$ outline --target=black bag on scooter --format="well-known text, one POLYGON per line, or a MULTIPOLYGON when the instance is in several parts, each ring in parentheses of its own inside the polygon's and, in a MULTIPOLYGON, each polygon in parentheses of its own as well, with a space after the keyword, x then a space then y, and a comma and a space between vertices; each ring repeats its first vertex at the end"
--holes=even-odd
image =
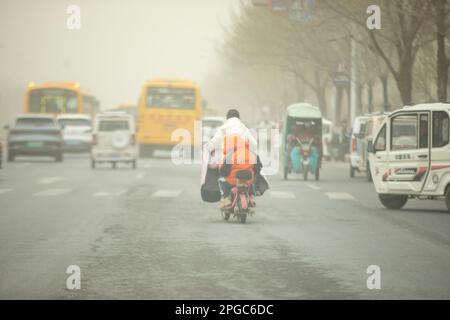
POLYGON ((265 177, 260 173, 256 173, 255 175, 254 188, 255 186, 256 195, 260 196, 264 194, 265 191, 269 189, 269 184, 265 177))
POLYGON ((201 196, 203 201, 206 202, 212 202, 210 203, 219 202, 221 198, 220 188, 219 190, 218 180, 220 176, 219 171, 217 168, 213 169, 212 168, 208 168, 206 174, 205 180, 201 187, 201 196))

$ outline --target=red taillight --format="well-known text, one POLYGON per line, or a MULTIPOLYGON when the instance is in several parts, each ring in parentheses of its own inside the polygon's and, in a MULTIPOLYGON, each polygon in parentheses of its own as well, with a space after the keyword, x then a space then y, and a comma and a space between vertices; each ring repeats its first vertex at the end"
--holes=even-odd
POLYGON ((131 144, 132 146, 136 145, 136 136, 137 135, 133 134, 131 136, 131 144))
POLYGON ((97 136, 98 135, 94 134, 92 136, 92 143, 93 145, 97 145, 97 136))
POLYGON ((351 149, 353 152, 356 151, 357 143, 356 137, 352 137, 351 149))

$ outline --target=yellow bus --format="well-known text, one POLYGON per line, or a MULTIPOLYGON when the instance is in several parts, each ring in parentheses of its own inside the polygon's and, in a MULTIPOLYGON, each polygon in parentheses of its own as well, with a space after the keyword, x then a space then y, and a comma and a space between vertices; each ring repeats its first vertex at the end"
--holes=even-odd
POLYGON ((191 145, 194 146, 194 122, 201 120, 203 103, 199 86, 193 81, 181 79, 165 79, 156 79, 146 82, 142 87, 139 106, 138 129, 138 141, 140 145, 141 155, 146 156, 152 156, 154 151, 158 149, 168 150, 178 143, 177 141, 172 141, 171 136, 175 129, 185 129, 189 131, 191 136, 191 145))
POLYGON ((63 113, 82 113, 94 116, 99 110, 99 101, 94 95, 87 91, 82 89, 78 83, 70 82, 48 82, 38 85, 32 82, 28 86, 25 96, 25 113, 41 113, 57 115, 63 113))

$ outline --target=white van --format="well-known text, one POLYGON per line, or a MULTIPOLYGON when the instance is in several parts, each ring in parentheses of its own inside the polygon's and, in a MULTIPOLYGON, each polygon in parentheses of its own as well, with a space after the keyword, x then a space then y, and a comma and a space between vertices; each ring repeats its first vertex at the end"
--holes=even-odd
POLYGON ((378 132, 373 142, 369 144, 371 171, 375 187, 381 202, 385 207, 393 209, 401 209, 406 203, 408 198, 431 199, 445 199, 447 207, 450 211, 450 134, 449 129, 450 103, 433 103, 405 107, 390 114, 378 132))
POLYGON ((118 162, 130 163, 135 170, 137 168, 138 148, 136 141, 136 128, 134 116, 124 113, 116 112, 98 114, 95 118, 93 129, 93 134, 91 156, 91 166, 94 170, 97 163, 102 163, 107 162, 112 164, 115 169, 118 162))

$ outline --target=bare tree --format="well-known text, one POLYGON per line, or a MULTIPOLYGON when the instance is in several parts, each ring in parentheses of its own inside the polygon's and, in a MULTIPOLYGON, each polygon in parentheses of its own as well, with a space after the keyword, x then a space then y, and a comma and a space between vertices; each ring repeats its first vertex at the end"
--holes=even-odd
POLYGON ((382 30, 369 30, 366 25, 367 16, 360 13, 365 13, 370 1, 358 0, 339 1, 331 0, 323 0, 327 7, 338 14, 342 17, 366 30, 367 34, 373 45, 373 48, 386 64, 393 76, 404 104, 408 104, 412 102, 413 98, 413 69, 417 53, 420 47, 431 42, 430 36, 421 33, 422 29, 427 21, 429 21, 432 0, 383 0, 379 1, 380 7, 383 14, 382 26, 382 30), (382 43, 387 43, 393 46, 396 52, 396 60, 390 58, 385 45, 382 43))
POLYGON ((450 42, 450 0, 430 0, 433 4, 433 11, 436 31, 437 51, 436 67, 437 73, 437 94, 439 101, 445 102, 447 99, 447 89, 449 81, 450 63, 450 56, 447 55, 446 50, 447 42, 450 42))
POLYGON ((236 16, 233 27, 227 31, 226 40, 221 48, 221 52, 230 60, 243 66, 279 68, 280 72, 287 72, 292 74, 314 93, 321 108, 325 115, 327 111, 327 91, 338 64, 348 58, 348 43, 332 41, 330 34, 336 35, 340 30, 341 23, 324 16, 325 11, 317 12, 314 20, 307 22, 298 22, 289 20, 286 16, 279 16, 272 14, 269 10, 243 5, 240 14, 236 16))

